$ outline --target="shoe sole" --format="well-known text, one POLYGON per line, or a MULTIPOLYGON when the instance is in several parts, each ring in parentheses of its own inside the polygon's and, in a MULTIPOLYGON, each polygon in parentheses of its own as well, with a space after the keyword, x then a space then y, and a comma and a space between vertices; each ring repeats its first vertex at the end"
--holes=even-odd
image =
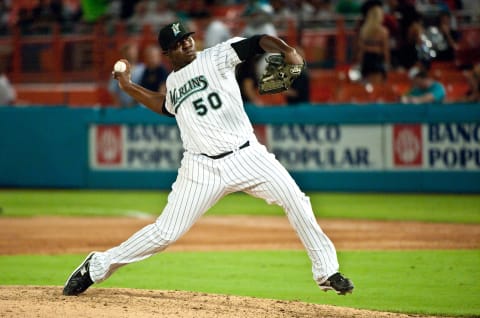
POLYGON ((325 292, 331 290, 338 294, 338 295, 342 295, 351 294, 353 293, 353 286, 351 289, 343 291, 339 291, 334 289, 333 287, 325 286, 320 286, 320 289, 325 292))
POLYGON ((64 288, 65 288, 72 277, 79 271, 81 267, 83 267, 88 260, 92 257, 95 252, 91 252, 84 260, 71 274, 68 278, 65 284, 64 283, 64 288))

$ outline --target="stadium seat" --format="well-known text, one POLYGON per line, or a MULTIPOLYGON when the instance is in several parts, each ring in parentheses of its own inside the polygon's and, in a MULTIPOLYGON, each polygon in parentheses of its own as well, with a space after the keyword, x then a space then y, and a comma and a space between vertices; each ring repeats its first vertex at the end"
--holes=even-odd
POLYGON ((327 59, 328 51, 328 45, 329 37, 333 36, 326 33, 314 30, 310 30, 307 29, 303 31, 300 45, 304 48, 305 54, 305 60, 308 62, 322 61, 327 59))
POLYGON ((245 5, 241 4, 237 5, 219 5, 215 6, 212 8, 212 12, 213 16, 221 18, 225 18, 230 19, 239 17, 243 13, 245 9, 245 5))
POLYGON ((393 88, 394 87, 387 82, 386 84, 374 87, 373 88, 373 92, 374 98, 376 103, 396 103, 400 101, 401 94, 393 88))
POLYGON ((411 84, 408 82, 397 82, 391 84, 391 87, 393 91, 397 96, 401 96, 405 94, 410 90, 411 84))
POLYGON ((456 83, 445 84, 446 92, 446 97, 445 101, 448 102, 456 102, 466 95, 469 89, 469 85, 465 81, 465 83, 458 82, 456 83))
POLYGON ((365 85, 358 83, 346 83, 340 86, 335 100, 339 103, 371 103, 375 102, 375 96, 373 93, 373 87, 371 91, 367 89, 365 85))
POLYGON ((66 94, 63 90, 55 89, 59 85, 55 85, 31 84, 24 84, 20 85, 14 85, 17 93, 17 104, 40 105, 65 105, 67 100, 66 94))
POLYGON ((451 61, 432 61, 431 65, 431 69, 434 70, 450 70, 455 71, 453 70, 458 70, 458 68, 455 62, 451 61))
POLYGON ((68 90, 67 97, 67 101, 68 105, 76 107, 81 106, 86 107, 97 106, 100 104, 99 91, 97 85, 83 85, 79 84, 72 87, 68 90))
POLYGON ((264 95, 259 95, 259 99, 261 100, 264 105, 269 106, 280 106, 285 105, 287 104, 286 97, 282 94, 266 94, 264 95))
POLYGON ((335 70, 325 70, 314 70, 310 71, 310 83, 311 87, 310 92, 310 101, 313 103, 322 103, 335 102, 336 95, 338 88, 347 80, 343 77, 343 73, 338 72, 335 70))
POLYGON ((355 83, 347 83, 340 86, 336 97, 336 101, 340 103, 390 103, 399 102, 401 94, 396 90, 389 83, 378 85, 365 84, 355 83))
POLYGON ((77 107, 88 107, 102 105, 112 105, 112 100, 105 88, 101 87, 96 84, 79 84, 19 84, 14 86, 17 92, 17 99, 19 104, 44 105, 67 105, 77 107))
POLYGON ((333 84, 327 83, 323 83, 321 84, 316 84, 310 91, 310 98, 309 98, 311 103, 326 103, 335 102, 335 98, 337 93, 337 87, 333 84))
POLYGON ((408 76, 408 72, 404 71, 391 71, 387 73, 387 82, 391 84, 404 83, 410 83, 410 80, 408 76))
POLYGON ((465 75, 462 71, 458 70, 436 69, 432 69, 432 74, 434 78, 440 81, 445 84, 452 83, 459 83, 466 82, 467 80, 465 75))

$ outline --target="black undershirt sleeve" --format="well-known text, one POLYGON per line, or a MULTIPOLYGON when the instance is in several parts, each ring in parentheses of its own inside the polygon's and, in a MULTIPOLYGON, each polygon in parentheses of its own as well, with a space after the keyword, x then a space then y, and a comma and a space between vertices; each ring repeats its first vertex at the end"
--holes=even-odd
POLYGON ((232 47, 236 52, 239 58, 243 61, 249 58, 253 57, 258 54, 263 54, 266 52, 260 47, 259 43, 260 39, 263 35, 256 35, 246 39, 235 42, 231 44, 232 47))

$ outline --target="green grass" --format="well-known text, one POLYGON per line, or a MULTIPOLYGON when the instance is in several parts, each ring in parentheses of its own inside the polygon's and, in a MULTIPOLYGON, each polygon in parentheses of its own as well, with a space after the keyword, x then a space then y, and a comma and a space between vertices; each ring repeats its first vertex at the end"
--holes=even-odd
MULTIPOLYGON (((344 252, 339 253, 339 259, 342 266, 341 270, 353 280, 356 286, 354 294, 343 297, 330 293, 321 292, 311 278, 309 261, 305 253, 300 251, 234 252, 166 252, 155 256, 142 262, 123 267, 107 281, 97 286, 102 288, 113 287, 170 290, 186 290, 212 293, 229 294, 288 300, 298 300, 308 302, 377 310, 420 314, 476 316, 480 315, 480 284, 480 250, 446 251, 344 252)), ((0 285, 62 285, 72 270, 81 262, 86 255, 40 256, 19 255, 21 256, 0 256, 0 285)))
MULTIPOLYGON (((185 290, 302 301, 359 308, 420 314, 445 315, 480 316, 480 270, 480 250, 475 250, 450 251, 340 252, 339 257, 342 271, 354 280, 356 287, 355 293, 346 297, 321 292, 311 279, 309 260, 303 251, 171 253, 167 252, 124 268, 98 287, 123 287, 170 290, 185 290)), ((321 218, 335 218, 430 221, 435 222, 480 223, 480 195, 426 194, 357 194, 335 193, 308 193, 317 216, 321 218)), ((10 190, 0 190, 0 215, 12 217, 46 215, 75 216, 120 216, 144 213, 158 216, 166 202, 168 193, 163 191, 10 190)), ((13 256, 0 256, 0 285, 62 285, 67 277, 85 255, 66 255, 44 256, 17 255, 13 256)), ((213 215, 284 215, 280 208, 243 194, 233 194, 224 198, 207 213, 213 215)))
MULTIPOLYGON (((393 220, 409 220, 439 222, 472 223, 480 223, 480 195, 430 194, 355 194, 333 193, 308 193, 317 216, 323 218, 339 218, 393 220)), ((167 200, 167 191, 104 191, 82 190, 0 190, 0 206, 3 216, 61 215, 66 216, 110 216, 129 215, 141 213, 156 215, 160 214, 167 200)), ((283 215, 283 211, 278 206, 268 205, 263 200, 257 199, 241 193, 236 193, 224 198, 207 213, 211 215, 283 215)))

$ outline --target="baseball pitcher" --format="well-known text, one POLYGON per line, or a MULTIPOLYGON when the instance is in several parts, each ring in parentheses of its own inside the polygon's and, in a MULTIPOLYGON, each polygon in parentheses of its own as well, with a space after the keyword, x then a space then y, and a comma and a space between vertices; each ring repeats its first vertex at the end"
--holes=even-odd
POLYGON ((166 94, 150 91, 130 81, 130 66, 126 60, 121 60, 126 66, 116 67, 113 75, 118 81, 119 87, 139 102, 158 114, 176 117, 185 151, 177 176, 163 211, 153 224, 148 225, 119 245, 103 252, 92 252, 68 278, 63 291, 63 295, 79 295, 94 283, 98 283, 106 279, 119 267, 142 260, 164 250, 176 241, 211 207, 220 199, 230 193, 241 191, 282 207, 304 246, 312 263, 313 278, 323 291, 332 290, 339 294, 351 293, 354 287, 351 281, 339 273, 339 266, 334 245, 321 229, 314 216, 309 198, 303 193, 287 171, 265 147, 257 141, 252 125, 245 111, 235 73, 235 66, 256 54, 277 53, 283 58, 276 59, 264 81, 276 81, 263 85, 263 93, 288 89, 292 77, 299 73, 304 64, 303 58, 281 39, 267 35, 258 35, 247 38, 235 38, 199 52, 195 48, 193 35, 180 22, 167 25, 160 30, 158 40, 161 48, 170 61, 173 68, 166 81, 166 94))

